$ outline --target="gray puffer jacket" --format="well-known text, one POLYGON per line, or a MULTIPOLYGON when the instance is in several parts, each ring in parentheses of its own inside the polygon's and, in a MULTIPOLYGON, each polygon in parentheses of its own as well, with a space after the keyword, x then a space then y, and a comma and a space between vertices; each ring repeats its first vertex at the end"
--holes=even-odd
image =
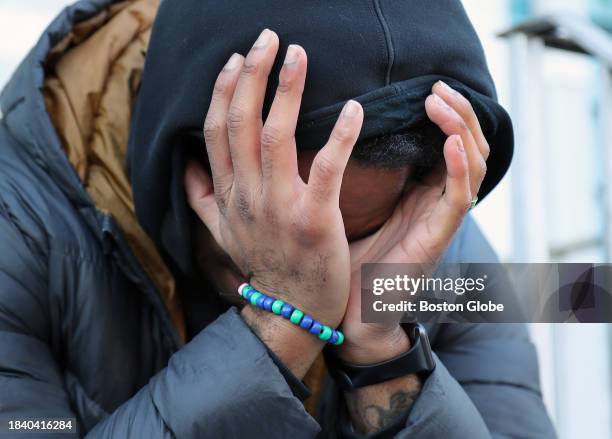
MULTIPOLYGON (((1 95, 0 148, 0 419, 75 418, 78 426, 77 436, 120 438, 284 438, 353 437, 346 426, 342 396, 328 379, 318 418, 311 417, 262 342, 253 334, 234 309, 225 312, 182 347, 160 296, 136 259, 112 217, 96 209, 67 158, 45 108, 41 91, 44 76, 43 61, 51 48, 78 22, 96 13, 107 1, 83 0, 67 9, 52 23, 13 76, 1 95)), ((398 428, 402 431, 385 432, 403 438, 547 438, 555 436, 540 395, 536 354, 523 325, 437 325, 429 328, 438 367, 424 384, 421 394, 398 428)), ((471 218, 467 218, 446 256, 446 261, 494 261, 495 255, 471 218)), ((0 436, 11 435, 0 429, 0 436)))

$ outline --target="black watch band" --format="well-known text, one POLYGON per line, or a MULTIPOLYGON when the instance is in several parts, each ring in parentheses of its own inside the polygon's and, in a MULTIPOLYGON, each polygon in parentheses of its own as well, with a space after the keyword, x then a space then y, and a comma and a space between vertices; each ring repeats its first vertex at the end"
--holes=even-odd
POLYGON ((412 346, 410 350, 392 359, 379 363, 368 365, 357 365, 344 362, 327 349, 324 352, 326 363, 330 373, 334 380, 343 390, 348 391, 394 379, 411 374, 417 374, 428 375, 434 370, 435 366, 427 333, 421 324, 413 324, 406 328, 412 346))

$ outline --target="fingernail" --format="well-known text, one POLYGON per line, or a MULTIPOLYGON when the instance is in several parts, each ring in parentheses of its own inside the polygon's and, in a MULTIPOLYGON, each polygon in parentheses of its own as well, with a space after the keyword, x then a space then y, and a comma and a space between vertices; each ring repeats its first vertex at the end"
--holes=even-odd
POLYGON ((435 92, 433 95, 435 103, 441 108, 447 111, 451 109, 450 108, 448 104, 438 95, 435 92))
POLYGON ((464 146, 462 140, 460 136, 457 136, 457 148, 459 152, 463 153, 464 151, 464 146))
POLYGON ((359 106, 356 101, 352 100, 350 100, 345 104, 342 114, 343 112, 343 117, 351 118, 357 115, 357 114, 359 110, 359 106))
POLYGON ((235 69, 239 65, 241 58, 240 54, 234 53, 230 58, 226 64, 223 69, 226 70, 231 70, 235 69))
POLYGON ((266 47, 270 40, 271 32, 269 29, 264 29, 261 33, 256 41, 253 46, 253 48, 257 48, 257 49, 261 48, 266 47))
POLYGON ((298 46, 294 45, 289 45, 287 51, 286 56, 284 62, 285 65, 295 64, 297 60, 299 55, 299 51, 298 46))

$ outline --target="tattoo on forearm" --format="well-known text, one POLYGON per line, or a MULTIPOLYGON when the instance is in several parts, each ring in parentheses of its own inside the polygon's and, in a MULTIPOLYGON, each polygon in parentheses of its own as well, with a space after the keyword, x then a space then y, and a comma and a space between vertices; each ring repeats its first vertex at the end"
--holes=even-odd
POLYGON ((407 392, 403 391, 399 391, 390 396, 389 408, 382 407, 378 405, 369 405, 364 408, 364 420, 370 428, 381 429, 393 422, 398 416, 406 411, 414 402, 417 396, 407 392))
POLYGON ((347 395, 347 404, 354 425, 359 432, 365 434, 371 433, 387 427, 410 408, 417 398, 421 388, 421 384, 417 377, 412 376, 409 383, 404 383, 399 390, 396 385, 391 393, 389 389, 378 388, 380 389, 365 389, 359 393, 351 395, 347 395))

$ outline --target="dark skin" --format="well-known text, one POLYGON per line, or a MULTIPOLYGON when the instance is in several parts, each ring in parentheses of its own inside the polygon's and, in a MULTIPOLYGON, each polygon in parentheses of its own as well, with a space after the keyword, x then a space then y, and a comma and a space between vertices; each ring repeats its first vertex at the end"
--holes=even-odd
MULTIPOLYGON (((424 266, 435 266, 450 244, 484 178, 489 148, 469 101, 442 82, 436 83, 424 104, 429 117, 448 137, 444 146, 444 163, 419 184, 410 184, 410 169, 385 170, 358 165, 349 159, 363 122, 363 110, 357 101, 348 101, 331 133, 328 143, 317 153, 297 153, 294 134, 306 75, 306 53, 300 46, 290 45, 279 78, 279 86, 267 119, 262 121, 262 106, 269 75, 280 44, 275 32, 264 30, 246 58, 235 53, 218 77, 204 125, 207 153, 211 167, 210 174, 197 162, 189 162, 184 180, 189 203, 204 224, 200 231, 203 271, 223 292, 233 294, 238 284, 247 279, 254 287, 289 302, 333 328, 341 326, 347 340, 334 351, 343 360, 357 364, 371 364, 390 359, 410 349, 409 339, 398 323, 372 324, 361 323, 359 271, 362 262, 415 262, 424 266)), ((384 427, 412 405, 422 384, 413 374, 344 394, 355 428, 364 434, 384 427)), ((324 342, 276 315, 248 306, 241 311, 245 321, 296 376, 301 379, 324 347, 324 342)))
MULTIPOLYGON (((408 166, 395 169, 383 169, 350 160, 345 171, 340 194, 340 208, 344 221, 345 233, 348 241, 352 242, 373 234, 390 218, 403 194, 410 184, 411 168, 408 166)), ((243 303, 234 291, 245 279, 231 259, 217 244, 204 224, 200 223, 196 226, 199 245, 199 268, 221 293, 225 298, 238 305, 243 303)), ((300 151, 297 156, 299 174, 307 181, 310 168, 317 151, 300 151)))
MULTIPOLYGON (((384 169, 366 166, 351 159, 348 164, 344 174, 340 196, 340 208, 344 221, 346 236, 349 242, 358 241, 378 230, 388 221, 406 190, 410 187, 411 168, 384 169)), ((371 432, 383 428, 411 406, 420 391, 421 381, 415 374, 369 387, 346 395, 347 405, 357 427, 363 432, 371 432)), ((206 227, 201 223, 197 230, 199 246, 199 266, 224 298, 237 306, 245 304, 236 293, 237 287, 243 282, 244 278, 231 259, 217 244, 206 227)), ((398 355, 410 348, 409 340, 400 333, 396 340, 388 339, 389 347, 382 343, 384 352, 380 355, 392 357, 394 352, 398 355)), ((300 151, 298 155, 298 166, 300 174, 306 180, 317 151, 300 151)), ((263 326, 257 328, 262 337, 272 337, 271 331, 269 336, 263 326)), ((265 320, 265 314, 258 317, 265 320)))

